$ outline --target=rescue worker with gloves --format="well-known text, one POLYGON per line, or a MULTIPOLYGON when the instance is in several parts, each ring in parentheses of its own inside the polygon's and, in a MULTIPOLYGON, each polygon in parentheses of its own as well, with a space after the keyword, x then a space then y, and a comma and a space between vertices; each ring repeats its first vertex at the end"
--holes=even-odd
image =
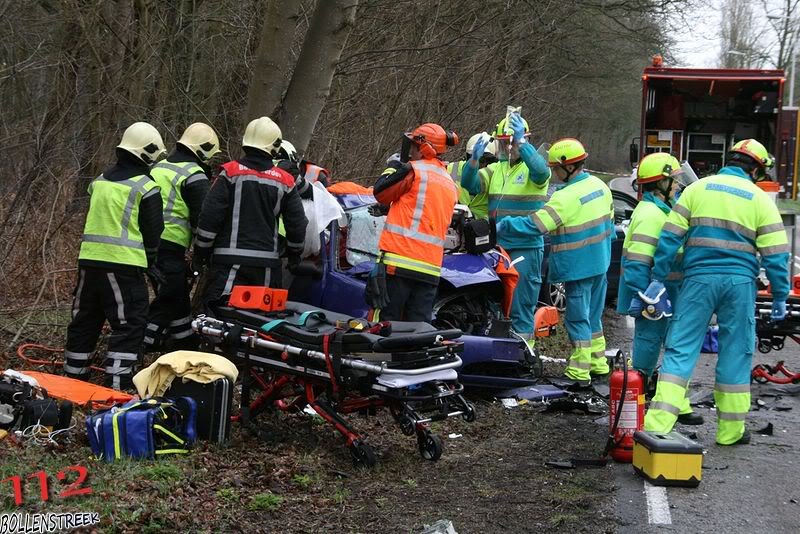
POLYGON ((471 160, 475 145, 479 140, 490 138, 489 134, 485 132, 473 134, 467 142, 465 155, 462 160, 449 163, 446 168, 458 188, 458 203, 469 207, 472 214, 476 219, 488 219, 488 189, 489 177, 487 172, 480 172, 489 165, 496 162, 497 141, 490 141, 483 151, 483 155, 476 161, 479 168, 480 192, 472 196, 461 184, 461 176, 465 167, 471 160))
POLYGON ((72 318, 67 331, 64 369, 68 377, 87 380, 91 358, 106 319, 112 327, 105 363, 105 384, 118 390, 131 388, 133 372, 138 361, 148 313, 148 292, 143 274, 147 269, 155 280, 161 278, 154 270, 163 224, 161 198, 157 184, 150 176, 150 167, 166 154, 162 137, 152 125, 138 121, 126 129, 116 150, 117 162, 92 181, 88 188, 90 199, 78 258, 78 280, 72 307, 72 318))
POLYGON ((379 241, 379 257, 367 283, 366 301, 374 308, 372 320, 424 321, 430 323, 440 276, 446 232, 450 225, 457 198, 457 188, 439 157, 451 146, 458 144, 458 136, 453 132, 446 132, 439 124, 425 123, 405 135, 404 145, 410 153, 410 161, 393 162, 375 184, 373 194, 380 204, 389 206, 388 213, 379 241))
POLYGON ((605 340, 602 327, 602 319, 607 287, 606 273, 610 264, 612 242, 615 237, 613 218, 614 210, 611 192, 604 182, 588 173, 583 168, 588 155, 581 143, 572 137, 556 141, 549 150, 548 163, 557 179, 565 184, 555 191, 545 206, 526 217, 508 217, 498 222, 498 235, 507 235, 517 239, 527 236, 541 236, 548 232, 551 236, 548 277, 551 282, 563 282, 566 293, 565 325, 573 348, 565 373, 572 386, 587 387, 591 384, 591 375, 606 375, 610 371, 605 353, 605 340))
POLYGON ((163 208, 164 226, 156 264, 165 281, 157 286, 155 299, 151 302, 144 342, 145 348, 150 351, 166 350, 187 349, 196 349, 198 339, 191 326, 192 317, 191 312, 190 289, 188 281, 187 251, 191 244, 205 197, 210 187, 209 177, 209 162, 220 150, 219 139, 213 128, 203 123, 194 123, 187 127, 178 141, 174 151, 165 160, 158 163, 151 169, 151 175, 161 190, 163 208))
POLYGON ((307 222, 293 176, 274 165, 273 160, 282 143, 280 127, 268 117, 261 117, 250 122, 245 131, 242 142, 244 157, 225 163, 205 199, 199 220, 195 242, 194 258, 200 265, 210 262, 209 279, 203 297, 206 313, 211 313, 213 303, 230 294, 234 285, 249 285, 281 288, 281 266, 278 231, 278 219, 282 216, 286 224, 286 253, 290 268, 299 264, 307 222))
POLYGON ((712 314, 716 314, 719 327, 719 347, 714 396, 717 409, 716 442, 721 445, 749 444, 750 436, 744 425, 750 406, 750 377, 755 339, 755 314, 756 280, 760 266, 764 268, 771 285, 773 304, 771 318, 776 321, 784 319, 789 291, 789 246, 780 214, 774 202, 754 182, 764 179, 766 170, 774 165, 774 161, 762 144, 752 138, 734 144, 725 165, 717 175, 707 177, 687 187, 672 210, 663 228, 656 252, 649 287, 640 295, 646 306, 651 306, 656 317, 671 313, 664 283, 680 247, 684 247, 682 266, 685 279, 677 297, 676 310, 667 333, 666 349, 655 395, 646 414, 644 425, 646 431, 670 432, 677 420, 712 314))
POLYGON ((512 260, 521 257, 525 259, 515 264, 520 277, 514 293, 511 311, 512 327, 532 347, 534 343, 534 316, 542 283, 541 270, 544 248, 544 241, 541 233, 535 230, 526 234, 521 227, 513 229, 500 223, 508 217, 523 216, 540 209, 546 202, 551 173, 545 160, 527 140, 529 133, 528 123, 517 113, 510 113, 508 120, 504 118, 497 124, 494 136, 498 143, 497 147, 499 160, 479 172, 480 161, 489 144, 485 138, 476 142, 471 157, 462 174, 461 180, 462 186, 475 196, 485 188, 484 181, 488 182, 488 202, 489 218, 497 223, 497 241, 508 253, 512 260))
MULTIPOLYGON (((697 179, 693 172, 684 169, 676 158, 668 153, 653 153, 644 157, 638 166, 636 178, 639 190, 643 192, 642 198, 633 212, 623 246, 621 277, 618 291, 617 311, 622 314, 629 314, 636 318, 633 342, 633 367, 649 380, 655 371, 667 331, 668 320, 652 320, 642 315, 643 304, 637 293, 646 290, 650 280, 650 271, 660 235, 672 206, 684 188, 697 179)), ((681 284, 680 251, 666 279, 665 286, 670 300, 674 303, 681 284)), ((678 422, 691 425, 703 424, 702 416, 693 413, 687 396, 681 404, 678 422)))

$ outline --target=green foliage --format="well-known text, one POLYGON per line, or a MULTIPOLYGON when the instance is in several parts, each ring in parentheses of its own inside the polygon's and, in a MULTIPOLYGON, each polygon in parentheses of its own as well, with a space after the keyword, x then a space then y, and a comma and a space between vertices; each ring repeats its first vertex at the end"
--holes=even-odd
POLYGON ((254 495, 251 499, 248 505, 248 509, 252 511, 274 511, 279 508, 283 501, 283 497, 269 492, 254 495))
POLYGON ((402 482, 407 486, 412 489, 417 488, 418 484, 416 480, 411 478, 410 478, 402 480, 404 481, 402 482))
POLYGON ((303 474, 296 474, 292 476, 292 481, 302 489, 306 490, 310 487, 313 482, 313 478, 309 475, 303 474))
POLYGON ((333 495, 333 499, 334 503, 341 506, 345 503, 347 499, 350 495, 350 491, 342 487, 336 489, 333 495))
POLYGON ((147 467, 142 470, 142 476, 150 480, 177 481, 183 479, 183 471, 177 466, 170 463, 156 463, 148 467, 147 467))
POLYGON ((229 502, 233 502, 238 501, 240 496, 238 491, 232 488, 222 488, 216 492, 216 496, 221 500, 229 502))

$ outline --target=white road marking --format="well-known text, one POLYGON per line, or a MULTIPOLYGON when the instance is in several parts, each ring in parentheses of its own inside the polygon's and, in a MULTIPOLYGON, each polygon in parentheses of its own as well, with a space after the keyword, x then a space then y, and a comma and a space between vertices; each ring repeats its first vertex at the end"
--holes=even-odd
POLYGON ((659 486, 655 486, 644 480, 644 491, 646 496, 648 516, 648 522, 651 524, 659 524, 668 525, 672 523, 667 492, 666 487, 659 486))

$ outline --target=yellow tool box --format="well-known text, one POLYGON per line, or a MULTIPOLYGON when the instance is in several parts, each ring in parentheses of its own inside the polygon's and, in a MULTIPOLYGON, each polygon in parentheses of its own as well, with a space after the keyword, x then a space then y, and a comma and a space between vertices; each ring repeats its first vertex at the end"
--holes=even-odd
POLYGON ((634 470, 654 485, 696 487, 701 482, 703 453, 700 445, 677 432, 663 433, 639 431, 634 433, 633 464, 634 470))

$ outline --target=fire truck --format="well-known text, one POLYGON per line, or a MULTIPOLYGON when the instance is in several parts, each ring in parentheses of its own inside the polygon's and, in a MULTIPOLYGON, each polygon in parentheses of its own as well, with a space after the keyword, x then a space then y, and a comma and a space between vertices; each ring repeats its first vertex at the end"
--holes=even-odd
POLYGON ((773 179, 781 185, 780 198, 796 198, 798 185, 796 180, 798 127, 797 107, 783 107, 785 76, 783 70, 676 68, 664 66, 660 57, 655 55, 652 65, 645 68, 642 77, 641 135, 634 139, 630 149, 631 163, 634 167, 644 155, 656 152, 670 152, 682 161, 688 161, 699 177, 714 174, 725 165, 727 153, 736 141, 748 138, 755 138, 764 144, 776 159, 773 179))

